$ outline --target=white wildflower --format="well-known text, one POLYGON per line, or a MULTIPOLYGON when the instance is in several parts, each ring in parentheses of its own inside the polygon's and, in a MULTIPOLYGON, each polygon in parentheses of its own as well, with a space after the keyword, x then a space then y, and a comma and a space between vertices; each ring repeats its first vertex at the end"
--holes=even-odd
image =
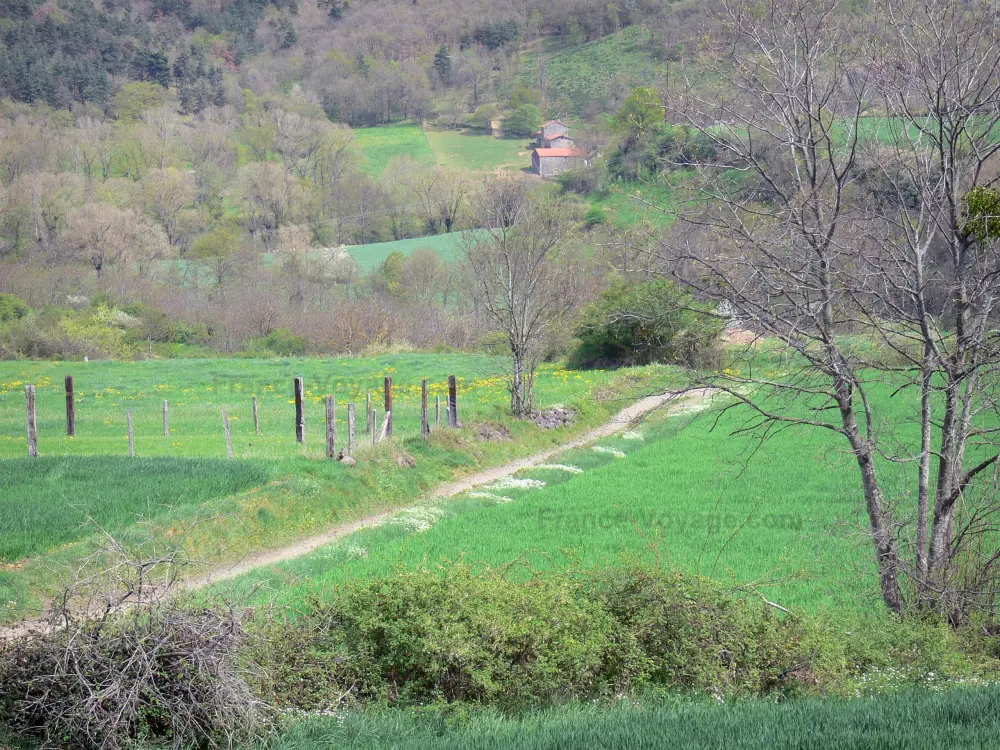
POLYGON ((369 555, 368 550, 364 547, 352 544, 344 547, 344 552, 350 559, 366 559, 369 555))
POLYGON ((485 489, 489 491, 501 491, 511 489, 515 489, 524 490, 542 488, 547 484, 541 480, 527 478, 505 477, 485 486, 485 489))
POLYGON ((561 471, 573 474, 580 474, 585 473, 583 469, 575 465, 559 464, 539 464, 534 468, 548 470, 561 471))
POLYGON ((428 530, 444 516, 444 511, 439 508, 431 506, 414 506, 404 510, 389 520, 389 524, 402 526, 413 532, 423 532, 428 530))
POLYGON ((597 445, 592 447, 592 450, 596 452, 610 455, 616 458, 623 459, 627 457, 626 453, 618 449, 606 446, 597 445))
POLYGON ((467 497, 491 500, 497 503, 505 503, 512 502, 513 498, 489 492, 470 492, 467 497))

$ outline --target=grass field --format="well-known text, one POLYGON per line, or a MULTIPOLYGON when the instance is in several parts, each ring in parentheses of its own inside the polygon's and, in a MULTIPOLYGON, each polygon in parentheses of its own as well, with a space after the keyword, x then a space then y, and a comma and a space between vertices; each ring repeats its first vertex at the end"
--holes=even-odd
MULTIPOLYGON (((340 406, 337 417, 340 429, 346 428, 346 402, 355 401, 363 418, 366 391, 379 397, 386 375, 394 379, 394 426, 397 434, 416 434, 419 426, 420 380, 428 378, 431 400, 446 393, 448 374, 458 376, 461 413, 471 421, 502 416, 508 397, 501 377, 503 362, 486 355, 430 354, 398 354, 379 358, 283 359, 215 359, 130 362, 0 362, 0 458, 26 456, 24 425, 24 383, 36 383, 41 455, 123 455, 127 452, 126 409, 132 409, 137 456, 226 457, 220 410, 226 409, 230 415, 237 457, 275 459, 323 455, 321 440, 325 395, 334 394, 340 406), (304 448, 294 442, 293 377, 305 377, 307 440, 304 448), (77 397, 77 438, 65 436, 63 375, 74 374, 77 397), (252 416, 252 395, 258 397, 263 435, 255 437, 252 416), (162 435, 162 400, 170 401, 170 436, 162 435)), ((540 403, 557 403, 608 379, 608 373, 577 373, 545 364, 539 378, 540 403)))
POLYGON ((440 166, 468 170, 474 172, 491 172, 498 168, 517 170, 531 167, 531 154, 528 148, 528 140, 523 138, 495 138, 489 135, 449 130, 427 130, 426 137, 440 166))
MULTIPOLYGON (((729 436, 745 417, 734 411, 717 423, 709 411, 696 415, 681 414, 645 424, 642 431, 603 441, 600 451, 580 449, 561 456, 552 468, 537 468, 519 473, 520 481, 472 493, 462 501, 416 509, 396 523, 369 530, 278 568, 259 570, 239 583, 243 594, 264 583, 258 595, 291 605, 347 579, 388 574, 398 565, 413 566, 460 559, 496 567, 518 559, 537 569, 611 564, 635 556, 713 577, 727 584, 752 585, 773 600, 796 611, 873 611, 880 607, 869 546, 863 534, 864 520, 856 469, 836 436, 818 431, 785 430, 760 446, 750 438, 729 436)), ((872 397, 883 400, 884 418, 905 427, 916 414, 910 399, 875 390, 872 397)), ((912 469, 885 463, 879 468, 888 491, 912 469)))
POLYGON ((581 414, 573 429, 550 431, 505 417, 507 398, 497 361, 489 356, 403 354, 369 359, 178 360, 125 363, 0 362, 0 620, 21 616, 33 603, 32 591, 51 592, 59 583, 59 573, 96 548, 98 525, 131 544, 178 545, 201 561, 236 559, 253 550, 285 543, 340 523, 416 500, 429 487, 476 467, 496 464, 557 444, 573 434, 603 421, 620 402, 596 402, 588 394, 611 387, 626 397, 644 384, 665 383, 675 376, 671 368, 652 368, 622 377, 607 372, 576 373, 545 365, 538 379, 538 405, 574 404, 581 414), (436 431, 427 442, 419 439, 420 377, 429 378, 431 398, 444 393, 448 373, 459 377, 459 416, 469 429, 436 431), (358 467, 350 468, 324 457, 324 394, 338 397, 338 446, 346 445, 347 400, 358 404, 358 467), (373 448, 365 441, 365 393, 371 391, 380 416, 383 377, 394 378, 394 436, 390 446, 373 448), (25 459, 23 383, 37 383, 40 460, 25 459), (306 445, 295 443, 292 379, 297 374, 306 378, 306 445), (75 375, 77 394, 77 437, 65 437, 63 377, 66 372, 75 375), (487 420, 507 423, 514 440, 495 442, 479 438, 476 425, 487 420), (237 462, 227 462, 220 414, 224 407, 230 414, 237 462), (133 410, 137 459, 128 459, 124 410, 133 410), (262 435, 254 435, 251 395, 259 397, 262 435), (170 436, 163 436, 162 399, 170 400, 170 436), (396 459, 405 453, 412 457, 409 465, 396 459))
MULTIPOLYGON (((612 224, 616 227, 622 229, 646 223, 654 227, 667 227, 672 221, 672 217, 664 211, 673 208, 674 192, 669 185, 660 183, 646 184, 635 182, 615 182, 607 190, 590 194, 587 199, 591 206, 601 209, 612 224)), ((674 180, 680 179, 673 175, 674 180)))
POLYGON ((399 156, 411 156, 419 163, 429 167, 435 164, 435 155, 421 126, 416 124, 401 124, 358 129, 354 131, 356 142, 362 153, 365 162, 362 167, 373 176, 379 176, 393 158, 399 156))
POLYGON ((163 515, 200 504, 214 497, 233 494, 265 483, 271 476, 271 467, 265 462, 211 460, 207 459, 131 459, 116 457, 96 461, 85 457, 62 458, 49 457, 36 460, 21 459, 7 463, 8 470, 0 475, 0 561, 20 560, 93 533, 95 525, 116 534, 134 524, 140 517, 156 520, 163 515))
POLYGON ((419 249, 428 248, 434 250, 445 262, 455 262, 462 254, 461 242, 466 232, 454 232, 388 242, 346 247, 346 249, 354 258, 362 272, 368 273, 378 268, 390 254, 397 251, 407 256, 419 249))
POLYGON ((335 718, 315 718, 300 723, 277 742, 274 750, 317 750, 338 747, 405 750, 460 749, 574 750, 578 748, 702 750, 756 750, 760 748, 826 750, 936 750, 947 747, 985 750, 996 747, 1000 727, 1000 688, 993 686, 954 689, 946 692, 909 691, 862 700, 802 699, 778 703, 763 701, 716 705, 703 700, 670 705, 624 703, 611 707, 575 704, 514 718, 486 713, 473 717, 465 726, 450 729, 439 719, 401 711, 344 714, 335 718))

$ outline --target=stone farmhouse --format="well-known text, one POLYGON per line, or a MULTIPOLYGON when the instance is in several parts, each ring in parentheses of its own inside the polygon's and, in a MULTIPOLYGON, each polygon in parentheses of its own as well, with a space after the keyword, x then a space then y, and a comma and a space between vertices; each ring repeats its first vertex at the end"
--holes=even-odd
POLYGON ((569 129, 567 125, 558 120, 550 120, 542 125, 536 136, 536 146, 532 156, 532 166, 534 171, 542 177, 553 177, 565 171, 586 164, 585 152, 576 148, 574 140, 569 136, 569 129))

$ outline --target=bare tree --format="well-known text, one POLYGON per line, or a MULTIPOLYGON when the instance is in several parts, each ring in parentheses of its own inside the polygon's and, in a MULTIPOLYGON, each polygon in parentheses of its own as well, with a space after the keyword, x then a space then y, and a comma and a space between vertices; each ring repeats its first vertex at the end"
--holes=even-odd
POLYGON ((534 375, 550 330, 574 307, 576 282, 573 266, 563 257, 567 254, 565 239, 570 226, 564 205, 545 197, 534 196, 528 183, 513 176, 502 175, 489 179, 476 204, 476 221, 484 229, 467 235, 465 253, 471 284, 469 299, 485 316, 493 330, 505 335, 511 356, 510 392, 512 413, 519 417, 529 415, 533 408, 534 375))
POLYGON ((108 266, 135 263, 141 276, 147 275, 155 262, 166 256, 169 246, 163 231, 157 226, 130 210, 123 210, 109 204, 89 203, 67 215, 66 227, 62 234, 62 243, 74 259, 82 261, 93 267, 99 280, 108 266))
POLYGON ((765 436, 787 427, 818 428, 841 436, 856 460, 884 603, 896 613, 915 603, 962 622, 976 606, 993 607, 1000 550, 989 540, 998 520, 995 372, 1000 359, 993 335, 1000 285, 993 161, 1000 146, 994 134, 1000 121, 1000 17, 995 5, 987 2, 882 0, 873 23, 858 34, 835 0, 725 0, 723 44, 733 85, 707 94, 689 89, 673 107, 713 147, 714 157, 694 164, 702 177, 698 199, 661 245, 668 271, 760 333, 777 339, 788 350, 786 373, 770 376, 755 346, 743 353, 747 362, 707 379, 751 411, 743 430, 765 436), (890 394, 918 392, 919 412, 905 425, 885 402, 890 394))

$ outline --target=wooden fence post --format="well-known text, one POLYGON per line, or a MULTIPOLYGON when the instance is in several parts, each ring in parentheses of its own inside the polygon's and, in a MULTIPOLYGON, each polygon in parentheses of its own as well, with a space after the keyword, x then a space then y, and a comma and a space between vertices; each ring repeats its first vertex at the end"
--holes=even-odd
POLYGON ((428 383, 427 379, 422 379, 421 384, 421 436, 424 440, 428 438, 430 431, 428 408, 428 383))
POLYGON ((294 391, 296 415, 296 439, 298 443, 304 443, 305 439, 304 393, 304 381, 302 377, 295 377, 294 382, 294 391))
POLYGON ((127 424, 129 457, 135 457, 134 440, 134 435, 132 415, 131 409, 126 410, 127 424))
POLYGON ((170 433, 169 430, 169 407, 168 400, 165 399, 163 402, 163 433, 165 437, 168 437, 170 433))
POLYGON ((371 393, 367 391, 366 396, 366 433, 371 431, 372 416, 372 412, 371 393))
POLYGON ((379 438, 379 443, 386 438, 388 434, 389 425, 391 424, 391 412, 386 411, 379 438))
POLYGON ((371 436, 373 446, 378 443, 377 422, 377 411, 376 407, 371 407, 369 429, 371 436))
POLYGON ((336 458, 336 411, 335 398, 331 395, 326 396, 326 452, 328 458, 336 458))
POLYGON ((25 385, 26 401, 26 421, 28 452, 29 457, 38 457, 38 442, 37 427, 36 404, 36 390, 35 385, 25 385))
POLYGON ((448 423, 449 427, 456 428, 459 426, 457 406, 457 383, 454 375, 448 376, 448 423))
POLYGON ((227 446, 228 459, 233 460, 233 446, 230 427, 230 421, 228 416, 226 410, 222 410, 222 415, 224 430, 227 446))
POLYGON ((256 395, 253 395, 253 417, 254 421, 255 433, 258 437, 260 434, 260 425, 258 405, 258 401, 256 395))
POLYGON ((441 408, 440 395, 436 395, 435 400, 435 409, 436 415, 435 422, 435 426, 439 428, 441 424, 441 408))
POLYGON ((355 405, 353 402, 348 404, 348 441, 347 456, 353 456, 355 448, 355 431, 356 427, 355 422, 355 405))
POLYGON ((72 375, 66 375, 65 380, 66 410, 67 430, 68 437, 75 437, 76 433, 75 410, 75 401, 74 380, 72 375))
POLYGON ((386 415, 387 421, 386 425, 383 429, 383 434, 391 438, 392 434, 392 422, 391 417, 393 408, 392 399, 392 377, 384 377, 384 408, 386 415))

